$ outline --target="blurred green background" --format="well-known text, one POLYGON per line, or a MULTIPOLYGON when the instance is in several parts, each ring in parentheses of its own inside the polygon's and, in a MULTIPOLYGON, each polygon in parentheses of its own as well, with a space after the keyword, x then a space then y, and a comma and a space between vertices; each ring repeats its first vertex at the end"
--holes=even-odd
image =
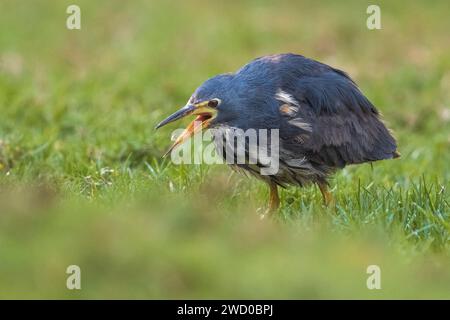
POLYGON ((0 9, 0 298, 447 298, 450 298, 450 29, 448 1, 376 1, 381 8, 382 29, 370 31, 366 26, 366 7, 374 2, 358 1, 42 1, 1 0, 0 9), (382 113, 398 139, 402 159, 352 167, 339 172, 331 183, 338 206, 324 209, 317 188, 292 188, 281 192, 283 207, 277 218, 261 220, 259 214, 269 194, 263 183, 237 175, 224 166, 176 166, 161 157, 170 144, 170 131, 183 125, 172 125, 155 133, 154 125, 185 102, 195 88, 212 75, 235 70, 257 56, 286 52, 299 53, 347 71, 382 113), (72 3, 81 7, 81 30, 66 30, 66 7, 72 3), (66 267, 73 264, 81 266, 81 290, 66 289, 66 267), (381 290, 366 289, 366 267, 373 264, 381 267, 381 290))

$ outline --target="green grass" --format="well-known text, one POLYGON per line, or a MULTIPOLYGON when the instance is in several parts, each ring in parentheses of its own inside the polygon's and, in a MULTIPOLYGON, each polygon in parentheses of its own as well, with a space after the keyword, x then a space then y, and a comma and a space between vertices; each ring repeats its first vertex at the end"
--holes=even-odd
POLYGON ((0 298, 450 298, 450 54, 448 8, 446 1, 419 1, 407 4, 380 1, 383 30, 369 31, 365 26, 367 2, 361 1, 338 3, 330 1, 259 1, 231 2, 193 1, 77 1, 82 11, 82 31, 70 31, 65 28, 66 7, 74 1, 1 1, 0 5, 0 298), (211 75, 235 70, 256 56, 282 52, 297 52, 348 71, 371 101, 380 109, 399 141, 400 159, 345 168, 330 181, 337 205, 334 209, 324 208, 318 188, 290 188, 281 192, 283 206, 276 218, 260 220, 258 212, 266 205, 268 190, 261 182, 234 174, 226 166, 188 165, 176 166, 161 157, 170 145, 170 132, 181 124, 154 131, 154 125, 186 101, 194 89, 211 75), (66 290, 66 267, 74 263, 82 268, 82 291, 66 290), (382 290, 366 289, 366 267, 372 263, 382 267, 382 290))

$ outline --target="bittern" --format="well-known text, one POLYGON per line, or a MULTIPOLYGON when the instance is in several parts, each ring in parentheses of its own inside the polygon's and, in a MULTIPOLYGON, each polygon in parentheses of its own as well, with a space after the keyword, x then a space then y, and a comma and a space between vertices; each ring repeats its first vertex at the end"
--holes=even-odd
MULTIPOLYGON (((270 187, 269 209, 274 212, 279 206, 278 186, 283 187, 293 185, 302 187, 314 183, 318 185, 326 205, 334 202, 331 194, 328 190, 328 180, 337 170, 349 165, 399 157, 396 141, 383 123, 379 112, 363 94, 347 73, 317 61, 295 54, 278 54, 258 58, 250 62, 234 73, 221 74, 209 79, 196 89, 185 106, 157 125, 158 128, 189 115, 197 115, 196 119, 190 124, 175 142, 171 149, 183 142, 194 134, 208 128, 213 128, 221 132, 238 129, 242 130, 255 129, 278 130, 279 142, 278 146, 279 168, 277 172, 267 175, 260 173, 265 166, 258 158, 255 163, 233 163, 233 167, 241 169, 264 180, 270 187)), ((225 159, 227 150, 214 134, 214 142, 225 159)), ((246 153, 250 153, 249 144, 245 143, 246 153)))

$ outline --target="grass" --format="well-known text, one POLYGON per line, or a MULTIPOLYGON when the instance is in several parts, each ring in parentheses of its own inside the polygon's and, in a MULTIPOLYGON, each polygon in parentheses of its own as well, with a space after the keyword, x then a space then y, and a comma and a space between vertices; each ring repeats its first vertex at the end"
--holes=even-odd
POLYGON ((125 4, 119 1, 76 1, 82 11, 82 30, 70 31, 65 28, 65 8, 73 2, 40 0, 30 3, 7 0, 0 3, 0 253, 0 298, 422 298, 449 298, 450 262, 450 51, 447 1, 419 2, 410 5, 381 1, 382 30, 370 31, 365 27, 367 2, 353 1, 340 4, 329 1, 229 2, 191 1, 187 2, 139 1, 125 4), (256 56, 280 52, 297 52, 348 71, 382 113, 398 139, 401 159, 348 167, 336 175, 331 183, 337 204, 336 209, 324 208, 318 188, 290 188, 281 192, 283 207, 275 219, 260 220, 257 212, 267 201, 268 190, 262 183, 234 174, 225 166, 176 166, 160 158, 169 145, 173 125, 156 132, 153 125, 184 103, 200 82, 215 74, 235 70, 256 56), (78 264, 82 271, 82 291, 66 290, 66 269, 69 264, 78 264), (382 269, 382 290, 366 289, 366 268, 375 263, 382 269))

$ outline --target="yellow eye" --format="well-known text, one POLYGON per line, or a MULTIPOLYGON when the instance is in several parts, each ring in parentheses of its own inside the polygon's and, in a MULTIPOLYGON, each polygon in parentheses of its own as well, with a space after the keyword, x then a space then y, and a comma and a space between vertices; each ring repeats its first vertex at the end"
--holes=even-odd
POLYGON ((208 107, 212 108, 216 108, 219 105, 220 101, 219 99, 213 99, 209 101, 208 102, 208 107))

